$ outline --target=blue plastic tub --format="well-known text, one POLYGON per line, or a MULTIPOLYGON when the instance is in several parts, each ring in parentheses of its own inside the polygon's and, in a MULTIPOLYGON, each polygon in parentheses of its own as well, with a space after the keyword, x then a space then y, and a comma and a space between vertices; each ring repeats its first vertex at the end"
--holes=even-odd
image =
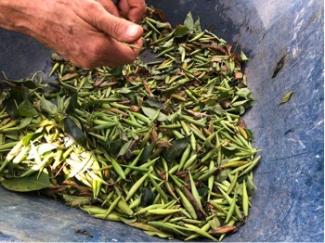
MULTIPOLYGON (((257 170, 255 179, 258 190, 254 197, 252 210, 246 224, 236 233, 226 239, 228 241, 323 241, 324 231, 323 224, 324 220, 323 207, 324 194, 323 183, 324 178, 323 165, 324 154, 323 145, 323 6, 323 0, 214 0, 154 0, 154 5, 164 10, 172 23, 181 23, 187 12, 191 10, 194 16, 200 16, 204 26, 246 51, 251 59, 247 66, 249 85, 254 92, 256 102, 245 118, 248 125, 254 132, 256 146, 263 149, 263 160, 257 170), (281 106, 277 105, 286 91, 293 91, 294 95, 288 103, 281 106)), ((60 202, 36 196, 12 193, 0 188, 0 240, 57 241, 154 241, 159 239, 149 237, 139 230, 130 228, 122 224, 94 219, 79 210, 66 207, 60 202)), ((0 69, 5 71, 11 78, 21 78, 37 70, 47 71, 49 67, 49 51, 31 39, 18 34, 0 31, 0 69)))

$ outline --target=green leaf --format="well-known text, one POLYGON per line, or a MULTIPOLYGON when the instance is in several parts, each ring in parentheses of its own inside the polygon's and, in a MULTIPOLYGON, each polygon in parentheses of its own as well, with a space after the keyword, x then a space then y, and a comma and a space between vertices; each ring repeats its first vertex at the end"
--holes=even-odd
POLYGON ((152 190, 146 187, 144 187, 140 190, 142 191, 141 198, 141 206, 147 206, 152 204, 154 200, 155 196, 155 194, 151 191, 152 190))
POLYGON ((178 25, 175 29, 174 37, 179 38, 183 37, 189 33, 190 31, 191 30, 187 27, 183 25, 178 25))
POLYGON ((280 103, 278 104, 281 105, 287 103, 289 100, 290 102, 291 97, 293 96, 294 92, 290 91, 286 92, 282 97, 282 99, 280 103))
POLYGON ((36 110, 32 104, 29 100, 25 99, 17 108, 16 113, 16 115, 23 117, 32 117, 38 114, 36 110))
POLYGON ((34 133, 28 133, 21 139, 23 140, 21 140, 24 146, 27 146, 30 142, 34 135, 34 133))
POLYGON ((143 102, 144 104, 153 108, 161 109, 163 108, 163 104, 157 99, 153 98, 155 97, 151 97, 149 98, 143 102))
POLYGON ((122 146, 123 146, 124 142, 122 139, 119 139, 115 140, 106 142, 108 143, 103 144, 106 150, 110 155, 115 156, 120 151, 122 146))
POLYGON ((194 22, 193 17, 190 11, 186 16, 185 20, 184 21, 184 26, 185 26, 190 30, 188 31, 193 32, 194 28, 194 22))
POLYGON ((171 38, 171 39, 163 44, 162 47, 167 48, 171 47, 172 45, 173 47, 174 42, 174 38, 171 38))
POLYGON ((176 160, 180 157, 187 146, 190 142, 190 138, 189 136, 184 138, 174 140, 169 148, 165 150, 162 154, 165 159, 170 162, 174 162, 176 160))
POLYGON ((155 109, 148 107, 146 107, 142 106, 141 108, 143 113, 150 119, 152 120, 153 119, 156 117, 158 112, 160 112, 159 109, 155 109))
POLYGON ((128 94, 132 93, 132 90, 126 87, 123 87, 119 89, 118 92, 118 93, 123 94, 128 94))
POLYGON ((147 144, 144 148, 144 149, 139 160, 141 164, 142 163, 145 163, 151 156, 154 148, 154 144, 147 144))
POLYGON ((240 89, 236 92, 236 96, 237 95, 244 98, 250 97, 249 96, 251 93, 250 89, 246 88, 242 88, 240 89))
POLYGON ((122 156, 123 156, 127 153, 132 142, 132 140, 131 140, 127 142, 121 147, 121 148, 117 156, 117 157, 122 156))
POLYGON ((119 67, 116 67, 111 69, 111 74, 116 77, 119 77, 123 75, 122 70, 123 72, 123 66, 119 67))
POLYGON ((72 136, 77 142, 81 144, 85 144, 86 142, 86 137, 81 128, 79 128, 73 120, 69 117, 68 117, 64 119, 64 126, 65 132, 72 136))
POLYGON ((240 56, 240 60, 244 62, 248 61, 249 60, 245 53, 242 51, 241 50, 240 56))
POLYGON ((8 190, 18 192, 25 192, 41 190, 42 189, 49 188, 51 185, 49 178, 49 174, 42 172, 39 177, 38 179, 37 177, 37 173, 34 174, 27 177, 18 178, 6 179, 1 182, 1 185, 8 190))
POLYGON ((78 97, 77 93, 74 93, 71 97, 70 101, 69 99, 69 104, 68 104, 66 109, 66 113, 69 113, 67 114, 74 112, 75 109, 78 105, 78 97))
POLYGON ((157 117, 157 113, 159 113, 158 117, 158 121, 164 121, 168 120, 168 116, 165 114, 161 112, 160 111, 159 109, 155 109, 148 107, 146 107, 142 106, 141 108, 143 112, 148 118, 152 120, 156 118, 157 117))
POLYGON ((31 124, 31 123, 33 119, 32 117, 25 117, 27 118, 18 119, 20 120, 20 124, 19 125, 15 127, 11 127, 6 129, 5 132, 10 132, 17 131, 21 130, 31 124))
POLYGON ((194 24, 194 32, 202 32, 202 26, 201 28, 200 18, 198 17, 194 24))
POLYGON ((48 113, 49 114, 54 115, 58 113, 58 107, 56 105, 42 97, 41 102, 41 110, 42 110, 48 113))
POLYGON ((91 197, 83 196, 77 196, 65 194, 61 195, 66 203, 67 204, 72 207, 79 207, 85 205, 89 205, 91 202, 91 197))

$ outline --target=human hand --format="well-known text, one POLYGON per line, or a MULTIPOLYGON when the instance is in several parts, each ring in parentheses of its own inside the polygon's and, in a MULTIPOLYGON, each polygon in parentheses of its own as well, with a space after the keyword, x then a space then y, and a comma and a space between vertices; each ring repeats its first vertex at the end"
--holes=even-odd
POLYGON ((97 0, 98 2, 102 4, 105 9, 112 14, 116 16, 121 16, 132 21, 136 23, 140 22, 144 16, 146 9, 146 7, 145 0, 120 0, 116 6, 112 0, 97 0))
POLYGON ((142 45, 141 37, 143 33, 142 27, 122 18, 114 16, 114 12, 110 13, 106 10, 107 6, 93 0, 36 0, 32 1, 26 0, 2 0, 0 3, 0 26, 8 29, 22 32, 34 37, 42 43, 56 51, 77 66, 89 68, 103 65, 116 66, 132 62, 137 56, 142 45))
POLYGON ((144 0, 120 0, 118 5, 119 7, 121 16, 122 16, 132 21, 137 23, 141 21, 145 14, 146 10, 146 5, 144 0))

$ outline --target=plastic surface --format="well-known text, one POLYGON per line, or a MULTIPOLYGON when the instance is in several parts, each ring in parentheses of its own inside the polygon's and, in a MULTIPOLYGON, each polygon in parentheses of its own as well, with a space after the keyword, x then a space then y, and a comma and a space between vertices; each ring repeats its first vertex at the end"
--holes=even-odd
MULTIPOLYGON (((324 196, 323 182, 324 178, 323 123, 323 4, 323 0, 244 0, 192 0, 168 0, 160 1, 156 0, 151 2, 166 12, 168 19, 174 23, 182 22, 187 12, 191 11, 196 16, 200 16, 203 25, 225 39, 238 45, 247 52, 251 59, 247 66, 249 85, 255 94, 256 102, 245 118, 247 124, 254 132, 256 146, 263 149, 262 153, 263 159, 255 174, 255 179, 258 190, 254 198, 250 216, 244 226, 236 233, 226 239, 226 241, 323 241, 324 227, 324 216, 323 212, 324 196), (283 94, 288 91, 293 91, 295 96, 286 104, 278 106, 283 94)), ((101 241, 155 241, 160 239, 148 237, 145 233, 118 223, 97 220, 76 209, 68 208, 61 203, 46 198, 12 193, 0 188, 0 240, 101 241)), ((23 77, 36 70, 45 70, 49 67, 48 58, 49 51, 22 35, 0 31, 0 69, 6 71, 9 77, 23 77)))

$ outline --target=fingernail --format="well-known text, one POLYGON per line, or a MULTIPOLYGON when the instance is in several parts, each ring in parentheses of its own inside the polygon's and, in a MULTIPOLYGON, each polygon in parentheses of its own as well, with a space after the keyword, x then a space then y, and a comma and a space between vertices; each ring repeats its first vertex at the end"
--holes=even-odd
POLYGON ((134 37, 138 35, 139 31, 139 26, 132 24, 133 25, 129 25, 129 27, 128 27, 126 32, 127 36, 132 37, 134 37))

